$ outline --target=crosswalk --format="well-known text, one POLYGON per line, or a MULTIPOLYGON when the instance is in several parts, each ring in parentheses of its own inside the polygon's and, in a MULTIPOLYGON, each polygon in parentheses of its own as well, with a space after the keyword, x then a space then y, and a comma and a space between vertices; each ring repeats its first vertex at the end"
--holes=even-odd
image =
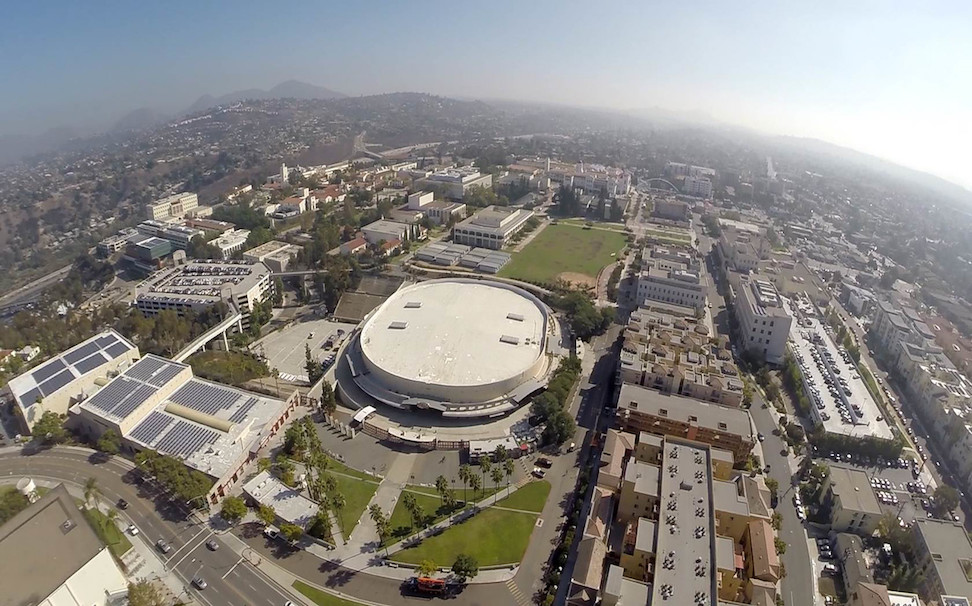
POLYGON ((529 597, 523 594, 516 585, 513 579, 509 579, 506 583, 518 606, 530 606, 532 603, 529 597))

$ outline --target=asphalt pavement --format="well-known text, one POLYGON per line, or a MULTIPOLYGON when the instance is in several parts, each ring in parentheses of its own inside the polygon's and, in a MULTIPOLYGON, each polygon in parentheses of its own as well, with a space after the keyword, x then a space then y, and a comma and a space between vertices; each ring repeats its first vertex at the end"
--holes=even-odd
POLYGON ((187 518, 185 509, 165 498, 149 484, 136 484, 129 465, 116 459, 104 459, 76 449, 55 448, 30 455, 22 455, 19 450, 7 449, 0 453, 0 475, 15 478, 25 477, 83 485, 89 476, 95 478, 102 497, 113 504, 124 498, 129 504, 128 508, 119 512, 122 519, 127 519, 140 530, 139 535, 130 539, 145 541, 154 549, 156 541, 163 539, 172 546, 172 551, 162 556, 167 568, 174 571, 184 584, 184 591, 206 606, 281 606, 293 597, 267 579, 248 562, 243 560, 231 549, 204 523, 187 518), (204 591, 190 586, 195 576, 201 576, 209 586, 204 591), (210 550, 205 543, 212 539, 216 541, 217 550, 210 550))

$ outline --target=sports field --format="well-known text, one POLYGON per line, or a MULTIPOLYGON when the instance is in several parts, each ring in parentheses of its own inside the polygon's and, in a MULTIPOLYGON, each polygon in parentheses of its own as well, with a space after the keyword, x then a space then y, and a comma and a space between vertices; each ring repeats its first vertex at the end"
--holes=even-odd
POLYGON ((519 252, 514 254, 510 262, 499 272, 500 276, 538 283, 554 283, 558 278, 579 282, 586 278, 592 285, 600 269, 617 260, 617 254, 625 245, 626 241, 624 233, 598 229, 585 229, 581 226, 561 223, 556 225, 549 225, 519 252))

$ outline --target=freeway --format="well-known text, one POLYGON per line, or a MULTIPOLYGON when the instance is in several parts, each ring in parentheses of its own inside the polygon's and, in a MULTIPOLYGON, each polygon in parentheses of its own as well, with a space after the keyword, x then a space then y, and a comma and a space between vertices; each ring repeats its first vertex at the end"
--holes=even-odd
POLYGON ((88 477, 96 478, 100 494, 112 504, 123 498, 131 505, 119 514, 140 529, 140 534, 131 540, 145 540, 152 548, 162 538, 172 546, 172 551, 163 556, 167 570, 174 570, 192 596, 206 606, 283 606, 291 597, 268 580, 249 563, 245 561, 205 524, 190 519, 184 507, 169 500, 149 484, 136 484, 130 465, 116 459, 103 460, 96 455, 70 448, 56 448, 29 455, 10 449, 0 453, 0 476, 15 478, 29 476, 39 480, 59 481, 82 486, 88 477), (190 582, 195 575, 204 578, 209 586, 203 592, 190 587, 190 582), (205 544, 211 539, 215 539, 219 548, 212 552, 205 544))

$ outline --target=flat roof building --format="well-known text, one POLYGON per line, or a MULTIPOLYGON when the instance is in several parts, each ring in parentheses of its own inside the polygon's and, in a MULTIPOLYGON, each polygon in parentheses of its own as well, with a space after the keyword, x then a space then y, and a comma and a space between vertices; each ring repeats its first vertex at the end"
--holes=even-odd
POLYGON ((477 247, 498 250, 504 247, 516 233, 522 229, 534 214, 532 210, 493 206, 489 206, 457 224, 453 227, 452 234, 454 243, 477 247))
POLYGON ((216 503, 240 480, 260 449, 267 445, 296 407, 299 396, 297 391, 285 402, 194 377, 190 366, 149 354, 110 381, 99 391, 72 409, 82 432, 95 440, 108 429, 114 429, 122 438, 124 447, 131 452, 150 450, 181 459, 187 466, 202 472, 214 479, 214 485, 208 496, 209 503, 216 503))
POLYGON ((883 514, 867 475, 862 471, 846 469, 841 467, 831 466, 829 475, 824 482, 823 490, 831 505, 831 528, 837 532, 847 532, 870 537, 883 514))
POLYGON ((657 301, 694 308, 698 312, 702 311, 706 306, 707 280, 699 271, 692 271, 680 264, 665 260, 651 258, 647 263, 648 267, 639 275, 637 287, 637 302, 642 305, 647 301, 657 301))
POLYGON ((44 412, 50 411, 60 415, 66 414, 70 406, 98 390, 97 381, 103 380, 111 373, 127 367, 140 357, 138 348, 114 330, 109 329, 78 344, 34 368, 10 379, 4 389, 16 407, 18 419, 24 432, 28 433, 44 412))
POLYGON ((491 188, 492 184, 492 175, 488 173, 482 174, 477 167, 469 166, 456 168, 450 168, 439 170, 416 182, 417 186, 430 189, 436 188, 441 189, 446 196, 454 200, 461 200, 471 187, 491 188))
POLYGON ((730 272, 729 280, 734 311, 740 325, 739 333, 743 339, 740 345, 743 349, 753 352, 770 363, 777 364, 782 363, 786 350, 786 343, 790 333, 792 318, 784 307, 782 298, 774 285, 770 282, 753 278, 747 275, 730 272))
POLYGON ((209 241, 209 244, 214 246, 219 249, 222 259, 226 260, 231 258, 238 252, 242 251, 251 231, 244 229, 233 229, 224 232, 215 238, 209 241))
POLYGON ((254 263, 261 262, 268 266, 275 273, 284 272, 290 264, 292 259, 301 251, 301 247, 281 241, 272 240, 254 248, 248 250, 243 253, 243 259, 254 263))
POLYGON ((243 313, 243 325, 247 325, 255 304, 265 301, 272 295, 273 285, 270 269, 262 263, 238 261, 192 260, 185 264, 154 273, 136 287, 135 305, 146 315, 153 315, 170 308, 181 315, 191 310, 198 312, 220 301, 231 302, 243 313))
POLYGON ((174 194, 147 204, 147 218, 153 220, 160 220, 175 217, 182 217, 193 212, 198 206, 198 197, 196 193, 185 193, 174 194))
POLYGON ((964 528, 959 524, 931 519, 916 519, 913 525, 918 561, 914 563, 921 572, 924 580, 919 589, 919 593, 926 602, 942 600, 942 596, 957 596, 972 600, 972 543, 964 528))
POLYGON ((382 242, 400 241, 410 240, 412 232, 410 225, 395 221, 391 221, 382 219, 369 224, 361 228, 362 235, 367 242, 371 244, 376 245, 382 242))
POLYGON ((288 486, 267 471, 262 471, 243 486, 243 491, 258 505, 265 505, 273 508, 278 518, 284 522, 296 525, 306 530, 318 513, 319 507, 317 503, 303 495, 300 490, 288 486))
POLYGON ((669 395, 625 382, 620 389, 617 408, 618 422, 622 429, 633 432, 646 432, 659 435, 673 436, 701 442, 732 452, 735 463, 739 464, 747 459, 755 443, 749 411, 712 404, 676 395, 669 395))
POLYGON ((64 485, 60 484, 0 527, 0 566, 5 578, 4 589, 0 594, 0 606, 108 606, 127 603, 128 582, 110 552, 95 533, 64 485))

